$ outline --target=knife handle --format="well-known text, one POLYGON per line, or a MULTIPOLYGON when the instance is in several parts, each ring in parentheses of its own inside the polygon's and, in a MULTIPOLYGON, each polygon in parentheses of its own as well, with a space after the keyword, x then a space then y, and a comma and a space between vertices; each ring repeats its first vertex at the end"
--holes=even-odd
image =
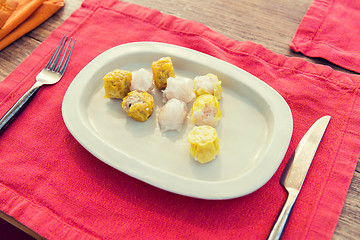
POLYGON ((34 84, 15 104, 10 108, 0 120, 0 135, 6 128, 19 114, 30 101, 40 88, 39 84, 34 84))
POLYGON ((288 196, 286 201, 283 207, 281 212, 278 217, 272 229, 268 238, 268 240, 276 240, 280 239, 287 222, 288 218, 289 217, 298 194, 298 190, 290 191, 288 189, 288 196))

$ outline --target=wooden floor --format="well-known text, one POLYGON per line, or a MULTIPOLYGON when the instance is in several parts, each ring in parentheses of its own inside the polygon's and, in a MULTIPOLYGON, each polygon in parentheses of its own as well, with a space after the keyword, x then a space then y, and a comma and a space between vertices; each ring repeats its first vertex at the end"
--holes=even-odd
MULTIPOLYGON (((242 41, 250 41, 258 43, 275 52, 290 57, 298 57, 303 58, 310 62, 329 65, 337 70, 349 72, 321 59, 311 59, 293 52, 289 49, 289 45, 300 23, 312 1, 312 0, 293 1, 285 0, 198 0, 197 1, 189 0, 166 1, 159 0, 135 0, 131 1, 124 1, 135 3, 143 6, 157 9, 164 13, 174 15, 181 18, 193 20, 203 23, 212 29, 235 40, 242 41)), ((13 71, 39 44, 49 36, 51 32, 63 22, 75 9, 79 8, 81 4, 80 0, 66 1, 66 6, 39 27, 17 41, 0 52, 0 82, 13 71)), ((336 230, 332 239, 360 239, 360 164, 358 163, 336 230)), ((0 231, 3 233, 7 231, 14 236, 23 234, 21 231, 14 234, 14 229, 5 222, 0 221, 0 231)), ((15 224, 14 221, 8 220, 15 224)))

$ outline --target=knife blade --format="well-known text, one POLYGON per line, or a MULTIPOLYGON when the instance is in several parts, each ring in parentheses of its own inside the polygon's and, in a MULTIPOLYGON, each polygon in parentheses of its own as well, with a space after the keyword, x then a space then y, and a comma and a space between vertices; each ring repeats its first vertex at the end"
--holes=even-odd
POLYGON ((270 240, 276 239, 280 239, 295 202, 300 191, 306 176, 321 140, 330 120, 331 116, 324 116, 316 121, 306 133, 301 140, 293 153, 286 166, 284 170, 280 179, 280 183, 286 190, 288 195, 285 203, 272 229, 268 238, 270 240))

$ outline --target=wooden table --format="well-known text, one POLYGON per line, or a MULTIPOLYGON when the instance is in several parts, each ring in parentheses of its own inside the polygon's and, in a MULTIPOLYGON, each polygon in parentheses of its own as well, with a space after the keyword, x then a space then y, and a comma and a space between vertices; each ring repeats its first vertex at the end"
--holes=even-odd
MULTIPOLYGON (((124 2, 132 2, 147 7, 157 9, 164 13, 174 15, 180 18, 188 19, 200 22, 214 30, 233 39, 240 41, 251 41, 260 44, 276 53, 282 54, 289 57, 298 57, 303 58, 310 62, 328 65, 339 71, 347 71, 336 66, 324 60, 308 58, 300 54, 294 53, 289 49, 289 45, 301 21, 310 5, 313 0, 292 1, 284 0, 181 0, 174 1, 153 0, 132 0, 124 2)), ((65 7, 36 29, 15 42, 0 52, 0 82, 9 75, 42 41, 46 39, 55 28, 62 24, 64 20, 70 16, 73 11, 80 7, 82 0, 66 1, 65 7)), ((332 239, 360 239, 360 163, 358 162, 357 166, 337 227, 332 239)), ((43 239, 32 231, 19 223, 14 219, 0 212, 0 217, 16 226, 35 238, 43 239)))

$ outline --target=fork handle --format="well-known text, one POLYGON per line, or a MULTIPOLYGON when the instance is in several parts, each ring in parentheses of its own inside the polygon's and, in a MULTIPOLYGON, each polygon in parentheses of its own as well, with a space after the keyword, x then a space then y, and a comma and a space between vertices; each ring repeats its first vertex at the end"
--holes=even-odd
POLYGON ((15 119, 30 101, 40 88, 40 85, 35 83, 16 103, 10 108, 0 120, 0 134, 4 131, 9 124, 15 119))

